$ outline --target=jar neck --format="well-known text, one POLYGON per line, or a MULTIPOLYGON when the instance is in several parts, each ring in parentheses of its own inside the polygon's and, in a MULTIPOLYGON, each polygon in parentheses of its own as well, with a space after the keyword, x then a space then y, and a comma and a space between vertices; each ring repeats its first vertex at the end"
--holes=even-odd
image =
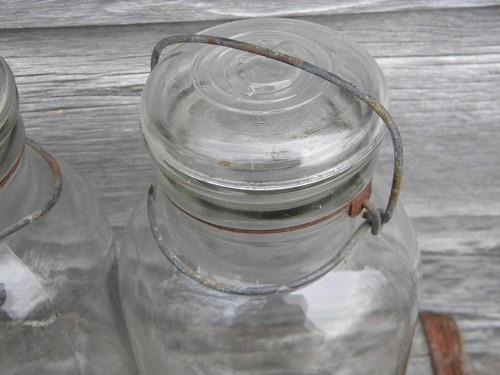
POLYGON ((371 180, 375 163, 373 158, 360 168, 336 180, 309 187, 309 191, 299 190, 274 193, 239 192, 240 202, 233 198, 236 192, 206 188, 202 189, 189 179, 182 180, 157 167, 155 181, 157 192, 154 204, 155 214, 165 242, 176 256, 191 267, 217 280, 251 287, 283 283, 306 276, 319 268, 336 256, 360 224, 362 219, 349 217, 348 204, 371 180))
MULTIPOLYGON (((22 139, 24 147, 18 148, 11 139, 6 145, 8 149, 4 150, 4 157, 0 163, 0 167, 5 172, 3 175, 0 188, 0 207, 2 207, 0 218, 0 229, 7 227, 22 217, 24 212, 28 213, 30 203, 28 197, 33 189, 37 189, 36 184, 30 183, 33 179, 33 171, 30 152, 28 152, 24 146, 24 133, 22 139)), ((18 128, 13 132, 22 130, 18 128)), ((12 137, 15 138, 15 133, 12 137)))

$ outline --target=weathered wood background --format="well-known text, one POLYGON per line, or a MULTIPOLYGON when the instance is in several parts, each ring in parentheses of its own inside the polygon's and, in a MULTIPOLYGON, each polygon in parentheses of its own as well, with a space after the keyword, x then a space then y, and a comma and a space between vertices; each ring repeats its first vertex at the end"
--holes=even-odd
MULTIPOLYGON (((310 20, 335 29, 355 39, 375 57, 385 73, 393 101, 392 112, 400 125, 406 148, 407 162, 403 200, 418 229, 423 258, 422 308, 454 313, 463 333, 466 351, 475 374, 498 375, 500 370, 500 3, 496 1, 429 0, 410 2, 399 0, 332 1, 328 0, 264 1, 215 0, 211 1, 109 1, 87 0, 69 4, 65 0, 0 1, 0 52, 16 74, 28 134, 74 165, 97 190, 116 230, 120 231, 140 193, 144 193, 150 176, 151 164, 143 145, 139 124, 139 98, 147 76, 151 48, 160 38, 173 33, 192 33, 228 19, 261 16, 292 16, 310 20)), ((408 374, 431 374, 426 345, 418 329, 408 374)), ((382 158, 382 171, 390 171, 390 153, 385 151, 382 158)))

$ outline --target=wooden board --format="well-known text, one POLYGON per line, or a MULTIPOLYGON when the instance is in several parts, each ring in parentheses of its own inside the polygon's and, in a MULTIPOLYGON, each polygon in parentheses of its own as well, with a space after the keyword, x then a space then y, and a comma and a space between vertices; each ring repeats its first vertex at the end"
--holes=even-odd
POLYGON ((262 0, 244 1, 240 0, 182 1, 175 0, 157 1, 151 0, 135 1, 112 1, 86 0, 73 2, 69 8, 67 1, 59 0, 19 1, 13 0, 5 0, 1 3, 2 9, 0 16, 0 28, 26 28, 97 25, 138 24, 235 19, 252 17, 325 15, 336 14, 394 12, 398 11, 459 8, 487 7, 499 4, 495 0, 476 0, 472 2, 463 0, 421 0, 413 2, 402 0, 362 0, 358 1, 346 0, 333 1, 329 0, 262 0))
MULTIPOLYGON (((464 335, 466 352, 477 374, 500 374, 500 222, 500 147, 500 7, 453 9, 470 5, 464 2, 428 2, 404 4, 396 1, 340 2, 323 11, 319 10, 326 4, 319 1, 308 3, 296 1, 297 8, 267 5, 270 11, 285 14, 332 14, 304 18, 336 29, 358 41, 377 59, 386 76, 393 100, 392 111, 401 128, 406 149, 407 163, 403 198, 408 211, 415 220, 423 253, 422 308, 453 313, 464 335), (334 14, 347 10, 354 14, 334 14)), ((170 2, 156 6, 172 11, 155 14, 155 6, 124 3, 108 4, 97 2, 80 3, 69 13, 57 8, 51 14, 46 10, 58 0, 37 2, 46 11, 37 14, 36 7, 14 3, 3 6, 0 18, 0 53, 11 65, 17 76, 23 113, 28 134, 74 165, 97 190, 117 231, 123 227, 134 203, 147 187, 151 172, 151 163, 144 148, 139 126, 139 103, 142 86, 148 74, 149 56, 153 45, 163 36, 175 33, 192 33, 217 23, 204 21, 196 22, 155 23, 172 20, 175 13, 177 21, 209 19, 212 9, 182 14, 170 2), (152 23, 156 24, 108 26, 67 27, 62 29, 58 25, 152 23), (121 12, 96 11, 98 6, 108 9, 126 9, 121 12)), ((428 374, 430 370, 425 344, 418 332, 408 374, 428 374)), ((212 3, 220 14, 217 19, 238 17, 237 12, 248 11, 243 2, 221 2, 212 3)), ((388 177, 391 166, 387 147, 381 155, 382 170, 388 177)), ((203 8, 203 2, 187 1, 182 6, 203 8)), ((257 0, 253 15, 266 9, 264 3, 257 0)), ((477 2, 476 5, 487 5, 491 2, 477 2)))

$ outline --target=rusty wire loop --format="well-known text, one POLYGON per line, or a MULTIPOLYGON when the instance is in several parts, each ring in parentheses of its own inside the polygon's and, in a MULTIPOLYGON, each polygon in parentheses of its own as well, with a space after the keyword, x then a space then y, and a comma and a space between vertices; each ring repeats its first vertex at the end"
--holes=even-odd
POLYGON ((54 179, 54 187, 51 195, 48 201, 40 208, 5 228, 0 230, 0 241, 4 239, 11 234, 25 227, 31 223, 41 218, 51 210, 57 202, 61 194, 62 188, 62 176, 60 167, 57 161, 40 145, 34 141, 28 138, 27 137, 25 143, 40 155, 48 164, 54 179))
POLYGON ((392 216, 398 200, 402 180, 403 168, 403 149, 401 137, 396 124, 389 113, 382 105, 379 101, 367 93, 361 90, 351 83, 328 71, 303 60, 268 48, 237 40, 220 37, 205 35, 174 35, 165 38, 158 42, 153 50, 151 58, 151 69, 152 71, 159 61, 162 50, 171 45, 182 43, 198 43, 216 45, 244 51, 272 59, 298 68, 321 78, 345 90, 354 97, 367 104, 383 121, 389 131, 392 140, 394 151, 394 162, 393 179, 389 199, 385 210, 373 209, 367 210, 366 219, 368 223, 381 223, 376 228, 372 227, 372 233, 377 234, 383 224, 387 223, 392 216), (373 215, 380 215, 376 220, 373 215))
POLYGON ((342 247, 339 252, 323 265, 308 275, 292 280, 285 285, 271 285, 247 286, 231 284, 201 273, 184 262, 178 257, 165 240, 166 236, 162 232, 162 227, 158 222, 155 211, 156 187, 152 184, 149 190, 147 203, 149 220, 153 236, 160 249, 177 270, 192 279, 211 289, 225 293, 250 296, 259 296, 290 292, 300 288, 322 277, 340 263, 353 248, 359 239, 370 229, 373 235, 378 234, 383 224, 387 223, 392 216, 398 200, 402 178, 403 164, 403 151, 401 138, 397 126, 388 111, 374 98, 349 82, 334 74, 303 60, 263 47, 231 39, 205 35, 174 35, 159 41, 154 48, 151 58, 151 71, 158 64, 162 50, 171 45, 181 43, 201 43, 226 47, 244 51, 273 59, 298 68, 324 79, 333 84, 345 90, 353 96, 365 103, 383 120, 389 131, 392 140, 394 151, 394 166, 392 186, 388 202, 385 210, 380 210, 369 200, 363 201, 364 215, 365 221, 359 226, 351 237, 342 247))
POLYGON ((368 224, 370 225, 372 234, 377 235, 381 229, 382 223, 382 218, 381 211, 368 199, 363 202, 363 207, 365 210, 363 216, 368 224))

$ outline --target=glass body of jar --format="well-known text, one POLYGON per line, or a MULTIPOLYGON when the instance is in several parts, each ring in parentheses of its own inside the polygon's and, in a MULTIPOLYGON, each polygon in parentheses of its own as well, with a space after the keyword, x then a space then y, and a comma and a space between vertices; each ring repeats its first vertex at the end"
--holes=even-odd
MULTIPOLYGON (((61 171, 62 189, 56 203, 48 213, 20 229, 9 234, 0 240, 0 373, 6 375, 49 374, 53 375, 84 374, 135 374, 136 370, 119 304, 112 302, 111 294, 119 292, 115 288, 109 269, 114 259, 114 250, 112 231, 95 198, 84 180, 63 162, 57 161, 61 171)), ((12 73, 4 60, 0 59, 0 110, 0 130, 4 130, 0 145, 0 167, 4 170, 0 191, 0 231, 44 206, 55 191, 55 178, 47 161, 37 149, 25 143, 23 122, 18 112, 17 93, 12 73)))
MULTIPOLYGON (((378 207, 384 207, 388 190, 374 171, 380 134, 367 135, 371 145, 359 144, 346 168, 326 176, 313 168, 321 168, 322 154, 312 161, 307 160, 309 150, 319 150, 324 139, 332 141, 355 128, 340 121, 321 129, 305 127, 299 135, 286 138, 276 117, 283 116, 270 107, 287 100, 302 101, 285 90, 304 77, 281 71, 265 74, 276 67, 256 59, 247 65, 247 56, 228 57, 221 51, 220 59, 227 58, 227 82, 232 80, 232 68, 242 81, 259 79, 258 85, 220 85, 211 98, 195 93, 210 90, 209 74, 190 71, 189 64, 175 64, 174 60, 190 51, 179 47, 153 71, 143 93, 142 126, 149 149, 156 163, 156 175, 148 195, 143 197, 133 213, 120 253, 119 274, 123 311, 140 374, 217 375, 255 374, 264 375, 404 374, 417 316, 417 289, 419 254, 413 229, 401 205, 397 207, 393 217, 377 236, 366 233, 353 239, 364 219, 349 216, 349 202, 372 183, 371 201, 378 207), (207 102, 223 100, 227 87, 244 96, 229 111, 218 104, 217 114, 197 120, 197 111, 207 102), (254 99, 261 109, 268 105, 267 112, 248 116, 257 123, 241 126, 242 133, 253 127, 241 143, 237 133, 230 139, 226 133, 241 125, 233 122, 225 129, 223 121, 251 113, 254 99), (275 135, 274 146, 283 137, 282 152, 260 152, 275 135), (210 164, 212 146, 218 156, 225 154, 222 162, 210 164), (186 119, 186 129, 175 122, 156 132, 166 121, 186 119), (310 183, 283 186, 306 175, 310 183), (165 74, 171 63, 183 78, 165 74), (175 97, 168 113, 164 93, 175 97), (310 277, 328 265, 329 272, 318 278, 310 277), (152 111, 158 111, 158 123, 152 125, 152 111), (270 112, 274 117, 266 124, 270 112)), ((303 28, 315 30, 316 26, 292 20, 252 20, 216 27, 204 32, 213 35, 249 37, 245 30, 259 30, 256 40, 273 45, 273 37, 303 28)), ((295 109, 316 99, 307 83, 300 84, 310 95, 307 102, 293 104, 295 109)), ((274 44, 301 51, 307 50, 307 42, 295 48, 285 41, 274 44)), ((347 69, 362 69, 365 59, 345 65, 347 69)), ((345 135, 346 148, 362 136, 345 135)), ((341 153, 334 157, 349 158, 349 148, 341 153)), ((346 101, 328 104, 337 110, 346 101)), ((289 118, 286 126, 301 127, 289 118)), ((335 115, 349 112, 345 110, 328 112, 335 115)))

